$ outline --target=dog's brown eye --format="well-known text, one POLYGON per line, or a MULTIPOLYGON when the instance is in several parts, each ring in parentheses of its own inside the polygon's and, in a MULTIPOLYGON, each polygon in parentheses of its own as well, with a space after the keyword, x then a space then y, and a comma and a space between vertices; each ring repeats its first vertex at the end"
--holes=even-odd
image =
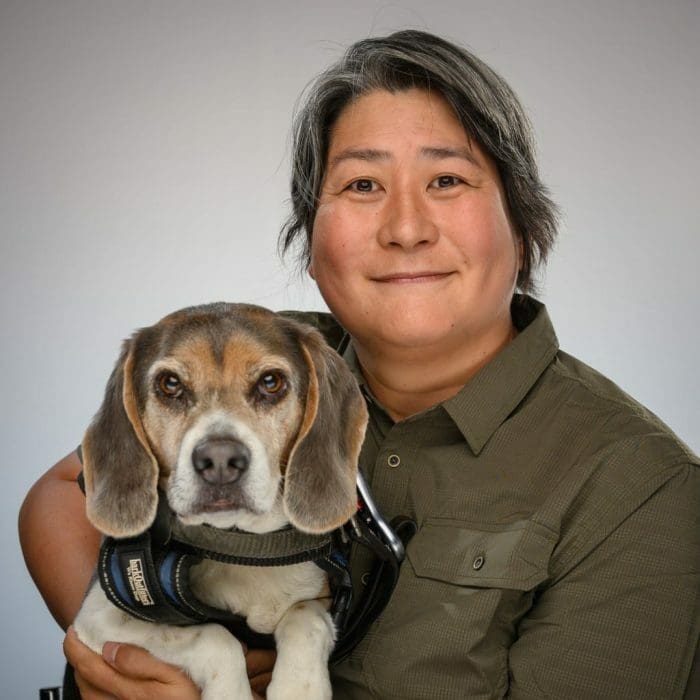
POLYGON ((286 387, 286 379, 282 373, 277 371, 270 371, 262 374, 258 380, 257 385, 258 392, 265 396, 276 396, 283 392, 286 387))
POLYGON ((170 373, 163 373, 158 378, 158 387, 162 393, 168 397, 174 398, 178 398, 183 394, 184 388, 177 375, 170 373))

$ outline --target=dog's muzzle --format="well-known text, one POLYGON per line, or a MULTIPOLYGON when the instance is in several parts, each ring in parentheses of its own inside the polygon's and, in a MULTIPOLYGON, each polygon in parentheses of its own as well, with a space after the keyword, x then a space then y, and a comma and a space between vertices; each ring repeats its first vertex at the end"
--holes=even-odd
POLYGON ((249 448, 242 442, 233 438, 223 437, 213 437, 201 440, 194 448, 192 452, 192 464, 195 471, 206 483, 213 485, 227 485, 237 481, 250 465, 251 455, 249 448))

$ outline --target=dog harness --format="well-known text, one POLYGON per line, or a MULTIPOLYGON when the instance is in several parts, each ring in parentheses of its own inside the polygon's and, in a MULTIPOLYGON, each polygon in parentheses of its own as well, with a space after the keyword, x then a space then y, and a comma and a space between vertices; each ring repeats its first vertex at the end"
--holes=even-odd
POLYGON ((100 550, 97 573, 102 589, 113 604, 136 618, 151 622, 175 625, 186 625, 215 622, 226 626, 234 636, 252 648, 274 648, 274 637, 251 629, 243 616, 204 604, 192 592, 189 581, 191 568, 206 559, 237 565, 254 566, 282 566, 312 561, 327 573, 332 595, 330 610, 338 638, 331 656, 331 662, 340 661, 350 653, 388 602, 397 580, 405 543, 415 533, 415 523, 407 518, 396 518, 389 527, 376 509, 363 478, 358 474, 358 511, 348 523, 329 533, 318 535, 303 533, 291 527, 269 533, 257 534, 235 530, 222 530, 206 525, 184 526, 169 509, 164 495, 160 493, 156 518, 149 530, 135 537, 125 538, 104 537, 100 550), (352 542, 369 548, 376 560, 360 598, 355 602, 349 567, 349 553, 352 542))
POLYGON ((282 566, 312 561, 328 572, 334 594, 333 605, 340 611, 347 607, 345 600, 351 588, 346 559, 341 557, 333 532, 325 536, 307 535, 290 527, 275 532, 258 535, 235 530, 225 531, 208 526, 184 526, 174 517, 165 504, 165 499, 160 497, 157 517, 152 527, 143 534, 129 538, 105 538, 101 546, 97 572, 101 586, 112 603, 133 616, 146 621, 175 625, 185 625, 217 622, 224 625, 238 638, 250 646, 269 648, 275 646, 272 635, 255 632, 247 624, 245 618, 226 610, 212 607, 199 600, 192 592, 189 581, 191 568, 206 559, 232 564, 250 566, 282 566))

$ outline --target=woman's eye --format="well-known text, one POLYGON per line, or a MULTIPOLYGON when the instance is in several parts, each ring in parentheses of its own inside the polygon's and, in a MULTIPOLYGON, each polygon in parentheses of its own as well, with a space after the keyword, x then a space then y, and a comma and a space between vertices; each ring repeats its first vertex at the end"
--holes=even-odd
POLYGON ((279 395, 286 388, 287 384, 285 376, 280 371, 269 371, 261 375, 257 383, 257 390, 261 395, 270 397, 279 395))
POLYGON ((464 181, 459 178, 452 175, 443 175, 436 178, 430 183, 431 187, 434 187, 438 189, 446 189, 457 185, 464 181))
POLYGON ((349 185, 349 189, 361 193, 372 193, 375 189, 375 182, 369 179, 358 179, 353 182, 349 185))
POLYGON ((157 384, 159 389, 164 395, 170 398, 177 398, 181 397, 184 391, 184 387, 177 375, 170 373, 163 373, 158 377, 157 384))

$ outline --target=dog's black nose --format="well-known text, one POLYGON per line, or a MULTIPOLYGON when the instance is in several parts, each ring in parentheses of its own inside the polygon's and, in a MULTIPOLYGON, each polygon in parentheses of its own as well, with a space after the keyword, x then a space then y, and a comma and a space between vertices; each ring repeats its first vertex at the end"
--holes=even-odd
POLYGON ((229 438, 210 438, 200 442, 194 449, 192 453, 192 463, 196 472, 207 482, 213 484, 225 484, 235 482, 248 467, 250 462, 250 452, 246 445, 237 440, 229 438))

